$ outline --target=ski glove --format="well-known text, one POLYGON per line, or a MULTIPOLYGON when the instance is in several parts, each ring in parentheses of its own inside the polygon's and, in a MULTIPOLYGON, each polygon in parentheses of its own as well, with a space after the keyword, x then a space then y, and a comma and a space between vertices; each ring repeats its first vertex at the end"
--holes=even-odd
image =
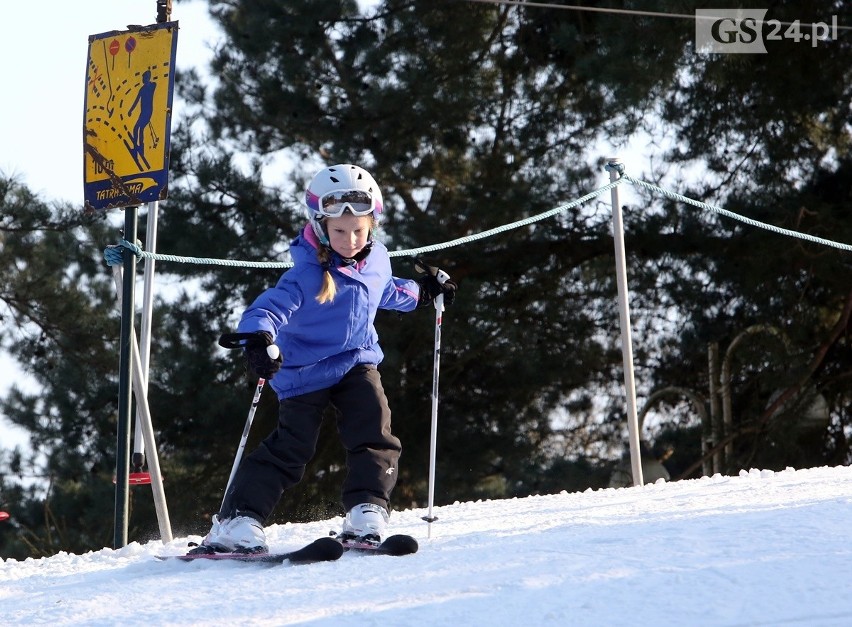
POLYGON ((280 369, 283 361, 280 355, 275 359, 272 359, 267 352, 267 347, 273 344, 273 339, 270 333, 265 331, 261 331, 254 334, 257 338, 246 342, 245 352, 250 370, 262 378, 269 379, 280 369))
POLYGON ((440 295, 444 294, 444 303, 449 305, 453 304, 458 286, 453 280, 449 279, 441 284, 434 274, 428 273, 418 280, 420 291, 418 303, 418 307, 425 307, 431 304, 440 295))

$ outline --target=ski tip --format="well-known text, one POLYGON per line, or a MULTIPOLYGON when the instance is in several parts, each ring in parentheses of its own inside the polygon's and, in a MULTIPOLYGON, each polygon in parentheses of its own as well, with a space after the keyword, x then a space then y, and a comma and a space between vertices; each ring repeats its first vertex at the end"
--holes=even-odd
POLYGON ((342 544, 333 538, 325 537, 314 541, 298 550, 287 553, 270 553, 208 552, 189 553, 184 555, 168 556, 154 556, 159 560, 178 560, 187 562, 197 560, 212 560, 248 562, 275 564, 279 564, 286 561, 296 564, 306 564, 324 561, 332 561, 340 558, 344 551, 342 544))
POLYGON ((342 555, 344 551, 342 544, 333 538, 329 537, 324 537, 316 540, 303 548, 288 554, 287 559, 292 562, 304 562, 331 561, 339 559, 342 555))
POLYGON ((414 537, 407 535, 392 535, 383 541, 379 548, 381 552, 389 555, 400 556, 416 553, 420 549, 417 541, 414 537))

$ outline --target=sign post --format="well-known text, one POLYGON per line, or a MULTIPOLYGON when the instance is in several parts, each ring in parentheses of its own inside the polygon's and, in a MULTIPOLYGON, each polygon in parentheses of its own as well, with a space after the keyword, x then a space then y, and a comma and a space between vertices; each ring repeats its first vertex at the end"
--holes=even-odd
MULTIPOLYGON (((139 204, 150 203, 148 208, 167 197, 171 121, 178 24, 170 21, 170 3, 158 1, 158 23, 150 26, 134 26, 125 31, 113 31, 89 37, 84 114, 84 204, 87 212, 122 207, 125 212, 124 238, 131 242, 136 242, 139 204)), ((130 421, 132 410, 132 360, 136 346, 134 323, 136 268, 134 255, 125 248, 123 261, 116 468, 114 548, 126 546, 128 539, 130 437, 130 421)), ((158 472, 154 493, 164 541, 171 539, 161 479, 158 472)))
MULTIPOLYGON (((611 191, 613 233, 616 263, 616 275, 625 387, 630 457, 633 482, 634 486, 642 486, 644 482, 641 463, 639 424, 636 406, 636 398, 632 343, 632 337, 629 308, 629 292, 627 282, 626 259, 622 210, 620 200, 619 189, 616 185, 611 191)), ((610 174, 610 181, 614 182, 619 179, 625 167, 619 158, 611 158, 606 167, 610 174)))

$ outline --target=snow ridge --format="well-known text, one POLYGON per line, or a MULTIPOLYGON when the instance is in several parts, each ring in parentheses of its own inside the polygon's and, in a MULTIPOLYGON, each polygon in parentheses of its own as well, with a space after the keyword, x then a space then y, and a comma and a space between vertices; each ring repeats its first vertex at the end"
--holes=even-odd
MULTIPOLYGON (((295 567, 235 563, 158 561, 154 555, 183 553, 194 535, 165 545, 157 541, 77 555, 61 554, 49 558, 0 561, 0 613, 6 624, 99 625, 211 625, 231 622, 255 625, 488 625, 775 625, 780 624, 851 625, 852 617, 852 467, 781 471, 751 470, 734 477, 722 476, 648 486, 452 504, 434 509, 438 518, 428 539, 423 509, 397 511, 391 518, 391 532, 415 535, 421 547, 417 554, 400 558, 345 554, 339 561, 295 567)), ((341 526, 341 519, 269 526, 267 532, 271 550, 290 551, 341 526)))

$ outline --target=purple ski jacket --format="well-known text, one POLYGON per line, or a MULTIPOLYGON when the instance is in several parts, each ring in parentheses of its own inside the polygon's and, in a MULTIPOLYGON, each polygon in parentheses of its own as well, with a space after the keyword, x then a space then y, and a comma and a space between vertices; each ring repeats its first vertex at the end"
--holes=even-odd
POLYGON ((379 365, 383 357, 374 323, 377 309, 387 309, 407 312, 416 308, 419 296, 417 281, 392 277, 390 260, 385 246, 375 240, 367 257, 354 265, 346 265, 336 253, 332 254, 331 271, 338 289, 334 301, 322 304, 315 301, 323 281, 323 270, 316 256, 318 241, 308 226, 291 243, 289 250, 295 265, 282 275, 275 286, 264 291, 245 311, 238 326, 238 332, 268 331, 274 338, 283 358, 282 367, 269 382, 280 400, 333 386, 353 367, 360 364, 379 365))

